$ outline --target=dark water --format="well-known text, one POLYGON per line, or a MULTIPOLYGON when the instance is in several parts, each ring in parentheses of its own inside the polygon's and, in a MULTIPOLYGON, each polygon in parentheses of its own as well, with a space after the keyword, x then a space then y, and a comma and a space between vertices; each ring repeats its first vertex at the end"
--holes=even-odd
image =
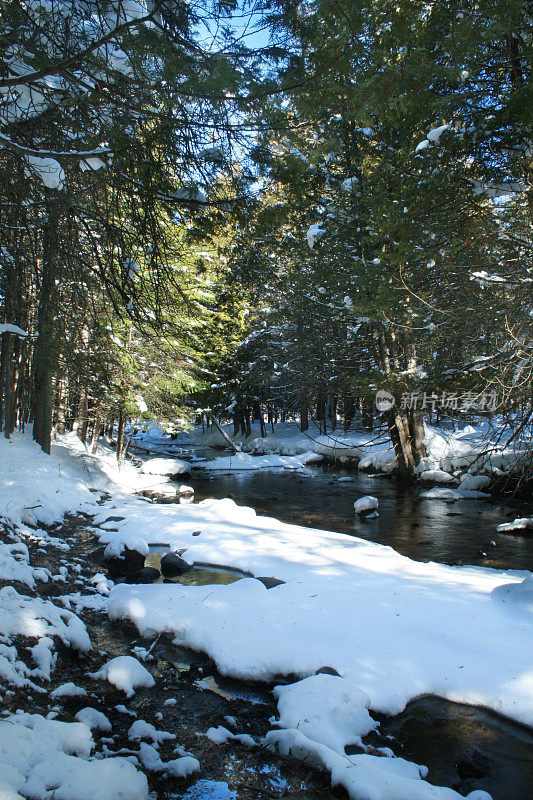
POLYGON ((420 561, 434 561, 450 564, 472 564, 505 569, 533 569, 533 535, 528 537, 496 533, 496 525, 514 518, 533 514, 533 505, 522 501, 488 500, 463 500, 452 503, 418 498, 421 490, 399 487, 390 477, 348 473, 340 469, 329 473, 317 467, 308 467, 306 476, 287 470, 274 471, 266 470, 245 471, 222 475, 194 470, 191 483, 195 489, 195 501, 210 497, 221 498, 231 495, 237 503, 253 507, 258 513, 301 525, 340 532, 388 545, 404 555, 420 561), (379 518, 367 521, 357 518, 353 510, 354 499, 367 494, 375 495, 379 501, 379 518), (353 482, 339 482, 333 477, 352 474, 353 482))
POLYGON ((396 753, 416 762, 429 767, 428 780, 438 785, 452 786, 463 794, 476 789, 482 789, 490 793, 494 800, 530 800, 533 796, 533 731, 509 721, 485 709, 444 701, 436 697, 422 697, 410 703, 401 715, 385 720, 382 724, 383 729, 394 735, 396 742, 392 745, 396 753), (487 774, 470 777, 464 775, 464 761, 470 761, 473 753, 487 774))
MULTIPOLYGON (((384 544, 413 559, 451 564, 471 564, 502 569, 533 569, 533 537, 497 534, 496 525, 514 518, 533 515, 532 503, 497 499, 448 502, 419 498, 422 489, 400 487, 389 477, 351 473, 339 468, 332 471, 315 466, 303 469, 306 474, 285 470, 258 470, 223 474, 194 470, 190 483, 195 489, 195 499, 232 497, 239 504, 250 506, 258 513, 301 525, 340 532, 384 544), (367 493, 379 499, 379 518, 367 521, 358 519, 353 512, 353 501, 367 493), (340 483, 336 478, 349 474, 354 481, 340 483)), ((381 720, 381 732, 394 738, 380 742, 391 746, 394 752, 429 768, 428 780, 438 785, 453 787, 463 795, 475 789, 484 789, 496 800, 530 800, 533 796, 533 731, 482 708, 458 704, 435 697, 422 697, 410 703, 401 715, 381 720), (486 766, 486 775, 465 777, 460 764, 472 754, 486 766)), ((265 702, 265 690, 213 675, 204 677, 202 687, 228 698, 245 698, 257 702, 265 702)), ((210 577, 203 568, 191 582, 224 582, 235 579, 236 575, 215 569, 210 577)), ((201 796, 227 799, 224 786, 205 787, 195 784, 191 797, 201 796), (214 794, 202 793, 204 789, 212 790, 214 794)), ((186 459, 190 452, 172 453, 186 459)))

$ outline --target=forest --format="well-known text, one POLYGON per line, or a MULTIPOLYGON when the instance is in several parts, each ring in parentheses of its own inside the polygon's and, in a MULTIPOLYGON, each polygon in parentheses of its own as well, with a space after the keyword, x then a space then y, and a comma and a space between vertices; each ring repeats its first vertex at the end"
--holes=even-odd
POLYGON ((530 19, 524 2, 474 3, 262 3, 236 10, 230 2, 187 10, 177 3, 58 2, 2 5, 1 191, 2 195, 0 286, 2 326, 0 421, 5 436, 32 422, 35 440, 49 453, 52 430, 77 427, 83 441, 119 425, 119 455, 126 420, 194 420, 201 411, 227 417, 230 405, 237 429, 268 414, 298 419, 303 431, 313 419, 320 431, 358 419, 371 427, 376 389, 390 391, 399 401, 385 416, 396 449, 398 473, 411 474, 422 456, 423 411, 452 417, 466 411, 501 415, 512 428, 531 427, 531 329, 532 189, 530 19))
POLYGON ((533 579, 533 7, 524 0, 0 0, 0 800, 264 800, 529 800, 533 778, 533 681, 531 669, 533 579))

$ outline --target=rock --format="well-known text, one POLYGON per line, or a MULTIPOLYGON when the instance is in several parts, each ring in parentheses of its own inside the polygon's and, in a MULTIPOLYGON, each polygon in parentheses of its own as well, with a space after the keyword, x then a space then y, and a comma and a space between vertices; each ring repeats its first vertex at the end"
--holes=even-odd
POLYGON ((355 513, 362 517, 377 516, 377 511, 379 503, 376 497, 367 495, 362 497, 355 501, 354 508, 355 513))
POLYGON ((192 569, 192 566, 175 553, 167 553, 161 557, 161 571, 164 577, 175 577, 183 574, 192 569))
POLYGON ((92 562, 98 565, 104 565, 106 561, 104 556, 105 546, 101 546, 95 550, 88 553, 88 559, 92 562))
POLYGON ((180 485, 179 488, 179 495, 189 497, 194 495, 194 488, 190 486, 186 485, 180 485))
POLYGON ((255 578, 262 583, 268 589, 274 588, 274 587, 285 584, 285 581, 280 580, 273 577, 261 577, 255 578))
POLYGON ((480 753, 477 749, 471 748, 463 753, 456 762, 456 769, 459 776, 462 780, 475 779, 483 778, 490 775, 490 763, 488 758, 480 753))
POLYGON ((505 533, 517 535, 526 535, 533 531, 533 517, 523 517, 521 518, 516 518, 511 522, 507 523, 503 523, 497 526, 497 533, 505 533))
POLYGON ((133 584, 144 584, 155 583, 161 575, 160 571, 155 567, 145 566, 138 572, 131 573, 126 576, 126 583, 133 584))
POLYGON ((171 489, 164 492, 151 489, 141 490, 140 495, 155 502, 163 504, 176 503, 178 500, 179 496, 175 489, 171 489))
POLYGON ((317 675, 320 674, 325 674, 334 676, 341 677, 340 673, 335 669, 331 667, 327 666, 325 666, 318 669, 315 674, 317 675))
POLYGON ((120 556, 111 555, 106 557, 104 553, 105 565, 112 576, 122 576, 140 572, 144 568, 145 556, 137 551, 129 548, 125 546, 120 556))

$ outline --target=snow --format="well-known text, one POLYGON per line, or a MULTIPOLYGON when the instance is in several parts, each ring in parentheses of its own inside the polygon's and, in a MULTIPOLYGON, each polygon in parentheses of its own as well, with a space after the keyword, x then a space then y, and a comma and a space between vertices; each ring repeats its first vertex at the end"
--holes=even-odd
POLYGON ((61 190, 65 180, 65 173, 59 162, 52 158, 46 157, 45 158, 32 155, 28 155, 24 157, 30 169, 26 170, 29 174, 33 173, 38 176, 47 188, 61 190))
MULTIPOLYGON (((46 541, 45 533, 27 529, 23 521, 37 498, 46 519, 60 518, 74 497, 74 507, 95 513, 94 531, 106 545, 143 547, 164 541, 172 550, 182 550, 189 563, 225 564, 253 575, 272 575, 286 583, 268 590, 254 577, 207 588, 180 584, 112 585, 97 577, 92 596, 105 608, 109 591, 109 616, 134 621, 142 636, 171 635, 175 642, 209 654, 221 673, 245 679, 271 681, 280 674, 297 676, 296 683, 275 688, 279 717, 262 744, 299 756, 311 765, 330 770, 333 784, 343 785, 354 800, 457 800, 456 792, 427 784, 426 769, 384 751, 345 756, 345 743, 359 744, 375 725, 372 713, 398 714, 413 697, 432 693, 455 701, 482 705, 530 726, 533 722, 533 684, 529 646, 533 624, 532 577, 530 573, 414 562, 389 548, 351 536, 291 525, 258 515, 228 499, 181 506, 151 504, 131 493, 146 485, 147 478, 125 463, 119 474, 106 450, 91 458, 74 435, 62 438, 49 459, 24 435, 0 444, 0 513, 38 540, 46 541), (86 485, 113 486, 114 497, 99 507, 86 485), (340 676, 314 674, 324 666, 332 667, 340 676)), ((39 745, 50 749, 25 760, 22 773, 16 760, 26 739, 34 739, 32 719, 53 723, 36 715, 16 715, 0 722, 20 728, 16 747, 6 757, 0 746, 0 772, 7 796, 48 797, 52 788, 58 800, 84 800, 97 794, 105 800, 118 800, 119 787, 134 799, 147 797, 146 781, 126 759, 92 759, 91 709, 83 722, 62 723, 72 734, 58 728, 48 737, 39 721, 39 745)), ((54 662, 53 637, 83 650, 91 647, 85 626, 74 613, 39 598, 22 596, 11 586, 0 589, 0 675, 16 684, 34 687, 32 677, 49 675, 54 662), (35 671, 18 659, 11 637, 29 636, 35 671)), ((449 434, 427 428, 428 470, 477 469, 478 475, 467 475, 458 488, 438 487, 430 492, 452 492, 454 498, 480 495, 467 481, 490 475, 490 463, 479 456, 480 426, 449 434)), ((390 463, 390 447, 386 440, 377 443, 364 433, 317 437, 310 452, 310 439, 297 432, 269 443, 298 455, 334 448, 335 453, 362 455, 390 463)), ((145 768, 179 777, 198 770, 198 761, 188 755, 163 763, 156 748, 167 734, 141 719, 134 740, 144 738, 135 754, 145 768)), ((155 679, 135 657, 119 655, 90 676, 105 679, 131 697, 137 686, 153 687, 155 679)), ((8 551, 5 559, 27 564, 23 546, 8 551)), ((211 735, 227 741, 248 735, 212 728, 211 735)), ((504 444, 493 464, 511 463, 504 444)), ((85 598, 68 595, 61 602, 81 604, 85 598)))
POLYGON ((46 569, 32 567, 29 563, 29 556, 27 547, 22 543, 5 544, 0 541, 0 580, 12 582, 17 581, 26 584, 31 588, 35 588, 35 581, 39 580, 43 582, 47 582, 49 573, 46 569))
POLYGON ((76 686, 73 682, 68 682, 63 684, 62 684, 52 691, 50 695, 53 699, 60 697, 70 697, 85 696, 87 695, 87 691, 81 687, 76 686))
POLYGON ((523 532, 529 529, 533 530, 533 517, 515 518, 513 522, 503 523, 497 526, 497 532, 503 533, 518 532, 523 532))
MULTIPOLYGON (((320 769, 327 769, 331 774, 331 786, 344 786, 352 800, 460 800, 460 796, 454 790, 431 785, 421 780, 427 773, 427 769, 401 758, 389 758, 364 754, 348 756, 314 740, 310 739, 297 729, 291 729, 278 732, 271 731, 263 739, 264 744, 286 756, 291 755, 300 759, 309 766, 320 769)), ((471 800, 490 800, 490 796, 485 792, 475 791, 466 796, 471 800)))
POLYGON ((456 489, 450 488, 434 488, 420 493, 419 497, 423 499, 441 500, 451 502, 468 499, 478 499, 489 496, 485 493, 480 491, 467 489, 460 486, 456 489))
POLYGON ((310 249, 313 249, 316 241, 322 237, 325 233, 325 231, 322 227, 320 223, 316 223, 311 225, 307 231, 306 236, 307 242, 310 249))
POLYGON ((447 124, 442 125, 431 130, 427 133, 427 139, 431 142, 438 143, 444 131, 448 130, 450 126, 447 124))
POLYGON ((378 727, 378 723, 371 717, 367 709, 370 703, 370 698, 358 689, 356 685, 350 686, 346 679, 327 674, 316 674, 295 683, 284 686, 277 686, 274 691, 278 704, 279 720, 275 723, 278 727, 286 729, 298 729, 309 739, 326 745, 339 752, 344 752, 345 745, 354 744, 362 745, 362 737, 378 727))
POLYGON ((360 498, 354 502, 354 509, 355 513, 360 515, 369 512, 376 512, 379 504, 377 498, 373 496, 368 495, 360 498))
POLYGON ((209 653, 222 673, 246 679, 270 680, 277 674, 311 675, 326 663, 347 679, 348 692, 356 688, 370 697, 371 708, 386 713, 399 713, 410 699, 424 693, 435 693, 461 702, 480 703, 528 724, 533 723, 533 693, 516 690, 516 677, 529 671, 529 657, 524 646, 531 624, 508 616, 491 600, 491 592, 499 585, 520 581, 520 574, 469 567, 457 568, 411 561, 389 548, 340 534, 288 525, 273 519, 257 517, 253 510, 240 507, 229 500, 209 501, 186 507, 151 506, 149 516, 139 502, 131 500, 129 520, 117 524, 137 530, 142 523, 147 537, 185 547, 188 561, 225 564, 258 575, 273 575, 287 583, 267 591, 259 581, 247 578, 226 586, 212 586, 207 597, 204 588, 180 585, 116 586, 110 594, 110 617, 132 619, 143 636, 172 631, 176 642, 209 653), (202 538, 191 535, 201 528, 202 538))
POLYGON ((22 329, 18 326, 10 323, 0 323, 0 335, 4 333, 11 333, 17 335, 21 337, 27 337, 28 334, 22 329))
POLYGON ((164 762, 161 759, 156 749, 151 745, 141 742, 137 755, 142 764, 147 770, 155 772, 162 772, 173 777, 180 777, 184 778, 200 770, 199 760, 191 756, 184 756, 164 762))
MULTIPOLYGON (((13 636, 24 636, 37 639, 57 636, 67 645, 81 651, 86 651, 92 648, 84 623, 74 614, 68 610, 59 608, 51 602, 38 597, 34 598, 19 594, 14 587, 6 586, 0 589, 0 636, 5 643, 13 636)), ((0 656, 0 666, 4 657, 0 656)))
POLYGON ((206 731, 205 735, 209 740, 218 745, 226 743, 228 741, 236 741, 248 748, 252 748, 257 747, 257 743, 253 737, 248 734, 235 734, 231 732, 223 726, 219 725, 218 727, 211 727, 206 731))
POLYGON ((467 473, 460 478, 460 488, 463 490, 467 490, 480 491, 485 489, 489 486, 491 481, 489 475, 474 475, 467 473))
POLYGON ((75 717, 80 722, 84 724, 92 730, 93 729, 100 730, 104 732, 109 732, 112 730, 112 726, 108 718, 101 712, 91 707, 85 707, 76 713, 75 717))
POLYGON ((130 800, 147 800, 148 788, 146 777, 137 771, 134 766, 123 758, 88 760, 93 747, 93 742, 90 729, 80 722, 68 723, 46 719, 42 716, 19 713, 0 721, 0 795, 7 800, 22 800, 22 796, 38 800, 49 800, 51 793, 55 800, 92 800, 97 797, 101 800, 122 800, 126 796, 130 800))
POLYGON ((132 724, 128 732, 128 738, 133 741, 139 741, 143 739, 148 739, 155 748, 158 749, 160 743, 168 740, 172 740, 176 738, 175 735, 165 731, 159 731, 151 724, 143 720, 138 719, 132 724))
POLYGON ((240 452, 230 456, 226 456, 218 457, 211 461, 203 463, 197 466, 203 469, 216 472, 220 471, 225 472, 251 470, 266 469, 277 469, 281 468, 292 469, 300 468, 321 458, 319 455, 312 451, 308 451, 296 456, 261 455, 255 456, 240 452))
POLYGON ((185 474, 191 472, 191 467, 190 463, 178 459, 162 458, 153 458, 144 462, 141 468, 141 474, 169 476, 180 474, 185 474))
POLYGON ((449 483, 454 481, 453 476, 446 472, 442 470, 438 469, 428 469, 421 472, 420 476, 420 480, 425 481, 439 483, 449 483))
POLYGON ((106 680, 115 687, 125 692, 127 697, 132 697, 137 687, 152 688, 155 684, 154 679, 150 672, 136 659, 131 656, 119 656, 112 659, 108 662, 99 670, 93 673, 88 673, 91 677, 99 679, 106 680))
POLYGON ((121 557, 126 549, 137 552, 144 556, 148 555, 148 548, 144 540, 141 536, 133 537, 130 533, 126 538, 119 535, 115 535, 113 530, 101 535, 101 542, 108 542, 104 552, 104 558, 121 557))

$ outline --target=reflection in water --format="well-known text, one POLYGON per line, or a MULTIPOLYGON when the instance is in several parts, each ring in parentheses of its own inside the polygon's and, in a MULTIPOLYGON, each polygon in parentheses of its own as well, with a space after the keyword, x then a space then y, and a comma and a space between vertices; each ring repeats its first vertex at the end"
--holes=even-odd
POLYGON ((429 780, 438 785, 452 786, 463 793, 475 789, 483 789, 491 794, 494 800, 531 800, 533 784, 533 731, 500 717, 486 709, 454 703, 434 697, 422 697, 410 703, 402 714, 382 722, 382 733, 392 733, 398 742, 394 745, 395 753, 429 767, 429 780), (480 766, 485 775, 461 780, 459 773, 469 769, 473 757, 475 766, 480 766), (403 747, 402 751, 397 748, 398 743, 403 747))
MULTIPOLYGON (((209 566, 195 566, 184 574, 170 578, 165 578, 162 574, 154 583, 170 582, 193 586, 201 586, 213 584, 230 584, 246 576, 243 573, 235 569, 209 566)), ((145 560, 145 565, 160 570, 161 566, 161 556, 169 551, 168 547, 156 545, 149 548, 149 552, 145 560)))
MULTIPOLYGON (((220 498, 231 496, 237 503, 253 507, 258 513, 300 525, 341 532, 384 544, 413 559, 453 564, 472 564, 503 569, 533 569, 533 537, 510 536, 496 533, 496 526, 503 521, 533 514, 525 502, 498 500, 447 502, 419 499, 420 489, 400 487, 388 477, 357 474, 353 482, 338 482, 333 475, 347 474, 341 469, 329 473, 316 467, 308 467, 304 475, 287 471, 250 471, 221 475, 195 471, 192 479, 196 501, 211 497, 220 498), (379 515, 378 519, 363 521, 353 514, 353 501, 367 493, 379 498, 379 515)), ((429 767, 429 780, 438 785, 453 786, 464 794, 474 789, 486 789, 495 800, 530 800, 533 783, 533 732, 481 708, 461 705, 433 697, 424 697, 410 703, 401 715, 381 722, 382 734, 392 734, 397 740, 391 743, 395 753, 429 767), (467 778, 461 765, 473 755, 489 768, 483 777, 467 778)), ((262 691, 259 687, 200 673, 200 685, 226 697, 261 700, 262 691)), ((228 583, 241 577, 225 570, 196 568, 177 579, 181 584, 228 583)), ((191 799, 231 800, 226 784, 198 780, 184 797, 191 799)), ((166 643, 167 657, 180 669, 188 668, 193 660, 202 657, 166 643)), ((148 555, 146 564, 158 567, 161 551, 148 555)))
POLYGON ((533 569, 533 537, 510 536, 496 533, 496 525, 511 518, 532 514, 531 507, 521 501, 467 500, 453 503, 419 498, 420 489, 401 487, 388 477, 356 474, 354 482, 339 482, 333 478, 347 473, 338 468, 333 475, 317 467, 307 467, 304 475, 288 471, 259 470, 221 475, 194 471, 195 501, 211 497, 220 498, 231 496, 237 503, 252 506, 258 513, 301 525, 346 533, 391 546, 400 553, 419 561, 434 561, 451 564, 473 564, 504 569, 533 569), (372 520, 361 520, 353 514, 353 501, 366 493, 379 498, 379 518, 372 520))
POLYGON ((171 795, 171 797, 182 797, 183 800, 236 800, 237 796, 237 792, 230 789, 227 782, 202 779, 197 781, 189 788, 185 794, 181 795, 171 795))

